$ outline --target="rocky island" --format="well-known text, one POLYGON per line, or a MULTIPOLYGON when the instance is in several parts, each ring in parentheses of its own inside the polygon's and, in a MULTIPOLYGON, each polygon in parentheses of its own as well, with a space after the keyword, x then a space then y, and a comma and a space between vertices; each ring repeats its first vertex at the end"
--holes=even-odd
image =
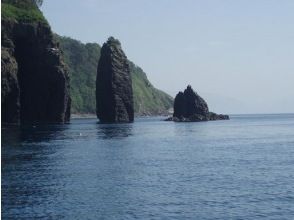
POLYGON ((49 25, 34 1, 25 0, 27 1, 2 1, 2 11, 1 22, 2 26, 1 63, 1 86, 2 122, 7 123, 64 122, 69 121, 70 117, 69 77, 62 59, 62 55, 57 43, 53 40, 53 34, 49 25))
POLYGON ((112 37, 110 37, 107 42, 103 44, 101 51, 101 56, 98 65, 96 84, 96 106, 97 116, 101 123, 134 122, 134 109, 133 100, 132 79, 131 77, 129 63, 126 56, 121 47, 120 42, 112 37))
POLYGON ((207 105, 206 101, 195 92, 194 91, 190 85, 184 90, 186 91, 182 92, 179 92, 176 96, 174 102, 174 112, 173 116, 165 120, 167 121, 184 122, 197 122, 201 121, 218 120, 229 120, 229 115, 217 114, 209 111, 208 105, 207 105))

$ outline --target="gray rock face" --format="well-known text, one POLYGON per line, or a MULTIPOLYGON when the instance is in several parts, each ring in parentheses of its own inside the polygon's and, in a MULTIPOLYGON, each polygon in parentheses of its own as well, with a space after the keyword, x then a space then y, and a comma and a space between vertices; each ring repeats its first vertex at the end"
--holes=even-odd
POLYGON ((167 121, 186 122, 208 121, 209 120, 224 120, 229 119, 229 115, 219 115, 215 113, 211 112, 209 112, 209 109, 207 104, 203 98, 199 96, 196 92, 195 93, 190 85, 186 88, 184 92, 179 92, 175 98, 174 105, 174 112, 173 117, 167 119, 167 121))
POLYGON ((174 117, 182 118, 180 117, 188 118, 194 115, 201 115, 205 118, 208 114, 209 113, 208 106, 204 99, 200 97, 197 93, 194 92, 191 86, 188 86, 185 90, 183 94, 183 92, 179 92, 175 99, 174 106, 174 117))
POLYGON ((1 79, 2 91, 2 122, 7 123, 25 123, 56 122, 61 123, 69 121, 70 115, 69 77, 62 60, 62 55, 53 39, 53 35, 50 28, 47 24, 39 23, 35 22, 31 23, 24 23, 11 20, 2 20, 2 31, 1 60, 2 66, 1 71, 2 81, 1 79))
POLYGON ((134 118, 133 95, 132 82, 129 65, 127 58, 122 49, 120 42, 112 37, 110 37, 107 42, 103 44, 101 51, 101 56, 98 65, 96 85, 96 106, 97 116, 102 123, 132 122, 133 122, 134 118))

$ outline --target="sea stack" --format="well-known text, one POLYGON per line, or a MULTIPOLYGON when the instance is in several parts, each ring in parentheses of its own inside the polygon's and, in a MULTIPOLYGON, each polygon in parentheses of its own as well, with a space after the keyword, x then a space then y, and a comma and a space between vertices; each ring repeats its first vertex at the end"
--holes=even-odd
MULTIPOLYGON (((47 122, 54 123, 56 122, 61 123, 69 121, 70 117, 69 77, 62 59, 62 54, 57 44, 54 40, 53 34, 49 25, 36 6, 32 5, 30 10, 40 14, 39 20, 22 20, 22 18, 9 17, 9 14, 2 15, 1 21, 2 25, 1 64, 1 85, 2 123, 40 123, 47 122)), ((17 0, 11 7, 16 11, 25 9, 21 1, 18 5, 17 0)))
POLYGON ((206 101, 195 92, 194 91, 190 85, 184 90, 186 91, 182 92, 179 92, 176 96, 174 102, 174 112, 173 117, 171 117, 167 119, 168 121, 185 122, 195 122, 199 121, 218 120, 228 120, 229 116, 227 115, 217 114, 209 111, 208 105, 207 105, 206 101))
POLYGON ((107 42, 103 44, 101 51, 100 59, 98 65, 96 84, 96 110, 98 119, 103 123, 122 123, 133 122, 134 118, 133 93, 132 86, 132 81, 130 72, 129 63, 126 56, 121 47, 120 43, 116 38, 110 37, 107 42))

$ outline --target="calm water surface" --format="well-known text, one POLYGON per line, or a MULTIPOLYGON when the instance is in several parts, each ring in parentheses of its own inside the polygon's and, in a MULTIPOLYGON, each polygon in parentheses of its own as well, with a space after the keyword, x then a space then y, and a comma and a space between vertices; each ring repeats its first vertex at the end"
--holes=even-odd
POLYGON ((290 219, 294 219, 294 114, 282 115, 254 115, 232 116, 230 121, 220 121, 196 123, 183 123, 165 122, 160 118, 137 119, 134 124, 102 125, 94 119, 77 119, 66 125, 28 126, 19 127, 11 126, 2 128, 2 219, 33 219, 37 218, 52 219, 290 219))

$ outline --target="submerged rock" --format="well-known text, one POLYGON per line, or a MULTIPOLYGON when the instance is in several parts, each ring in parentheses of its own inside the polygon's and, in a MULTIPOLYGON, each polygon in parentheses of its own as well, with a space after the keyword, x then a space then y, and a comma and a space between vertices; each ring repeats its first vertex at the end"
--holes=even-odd
POLYGON ((129 63, 126 56, 121 47, 120 42, 112 37, 110 37, 107 42, 103 44, 101 51, 101 56, 98 65, 96 85, 96 106, 97 116, 102 123, 130 122, 133 122, 134 118, 133 94, 132 85, 132 81, 130 72, 129 63))
POLYGON ((1 68, 2 102, 2 122, 7 123, 18 123, 61 122, 69 121, 70 115, 69 78, 61 57, 62 57, 57 44, 54 42, 52 33, 49 25, 41 22, 25 22, 8 19, 2 19, 2 23, 1 68))
POLYGON ((217 114, 213 112, 209 112, 209 120, 229 120, 229 116, 228 115, 218 114, 217 114))
POLYGON ((193 90, 191 86, 189 85, 185 90, 184 92, 180 92, 176 95, 174 103, 174 112, 173 117, 166 119, 166 121, 185 122, 195 122, 213 120, 225 120, 230 119, 228 115, 217 114, 209 111, 208 105, 207 105, 206 101, 195 92, 193 90))

